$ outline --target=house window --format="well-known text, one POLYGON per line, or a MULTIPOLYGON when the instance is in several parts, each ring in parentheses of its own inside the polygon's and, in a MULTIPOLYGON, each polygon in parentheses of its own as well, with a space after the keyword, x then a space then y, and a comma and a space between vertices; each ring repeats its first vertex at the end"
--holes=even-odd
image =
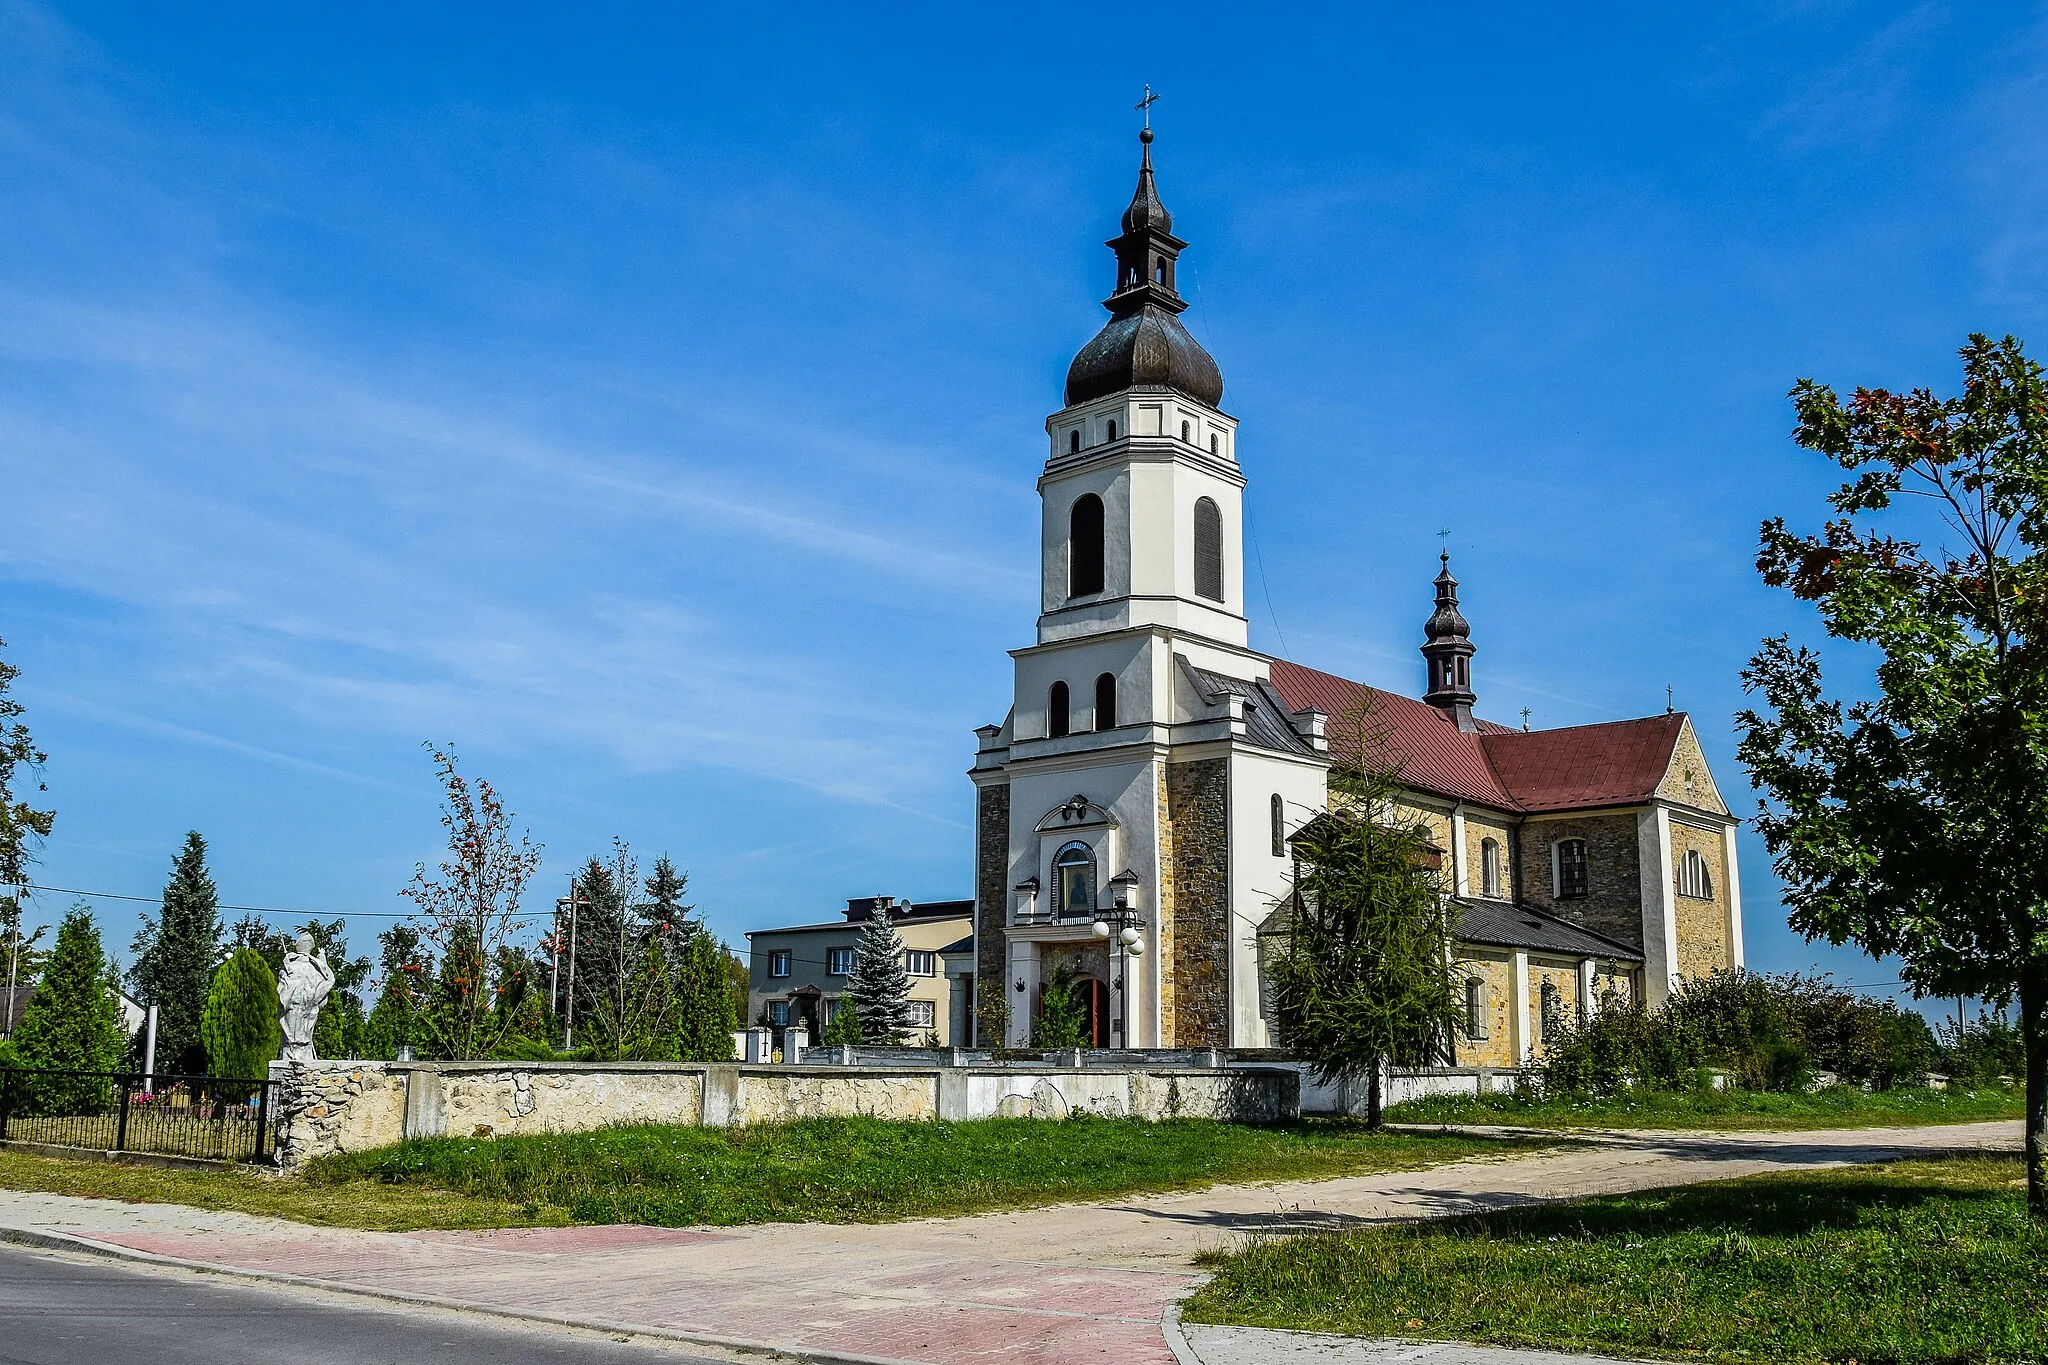
POLYGON ((905 967, 907 974, 914 976, 932 977, 937 975, 936 964, 936 955, 933 951, 910 950, 905 953, 905 967))
POLYGON ((1081 447, 1081 433, 1077 428, 1069 432, 1069 453, 1078 453, 1081 447))
POLYGON ((1488 898, 1499 899, 1502 895, 1502 849, 1499 842, 1491 838, 1482 839, 1481 852, 1482 895, 1488 898))
POLYGON ((1464 1008, 1464 1033, 1468 1040, 1484 1040, 1489 1037, 1486 984, 1482 978, 1473 977, 1467 979, 1465 985, 1464 1008))
POLYGON ((1580 898, 1589 894, 1588 864, 1585 841, 1580 839, 1569 839, 1556 842, 1553 846, 1554 895, 1559 899, 1580 898))
POLYGON ((1546 1043, 1554 1041, 1562 1027, 1562 996, 1555 983, 1546 981, 1541 984, 1539 996, 1539 1027, 1541 1040, 1546 1043))
POLYGON ((768 953, 768 973, 771 978, 785 978, 790 976, 792 956, 790 950, 779 950, 768 953))
POLYGON ((1089 919, 1094 915, 1096 907, 1095 883, 1096 871, 1094 855, 1086 844, 1074 842, 1062 847, 1055 856, 1052 869, 1056 912, 1060 918, 1089 919))
POLYGON ((1195 587, 1196 595, 1222 602, 1224 595, 1223 583, 1222 526, 1220 510, 1212 499, 1203 496, 1195 503, 1193 524, 1195 587))
POLYGON ((777 1027, 783 1027, 789 1023, 790 1015, 790 1004, 786 1001, 778 1001, 769 1003, 768 1010, 768 1016, 771 1024, 777 1027))
POLYGON ((1070 511, 1069 560, 1069 598, 1101 593, 1104 587, 1104 509, 1100 498, 1093 494, 1085 494, 1074 502, 1070 511))
POLYGON ((1068 685, 1063 681, 1056 681, 1049 691, 1047 726, 1048 738, 1066 737, 1070 733, 1071 705, 1068 685))
POLYGON ((841 976, 850 975, 854 967, 855 949, 848 947, 835 947, 828 949, 827 969, 828 975, 841 976))
POLYGON ((1099 675, 1095 683, 1094 718, 1094 728, 1098 731, 1114 729, 1117 725, 1116 704, 1116 678, 1114 674, 1106 673, 1099 675))
POLYGON ((906 1001, 906 1022, 910 1028, 930 1030, 935 1027, 936 1017, 936 1009, 935 1002, 915 1000, 906 1001))
POLYGON ((1270 854, 1275 857, 1286 857, 1284 813, 1284 803, 1281 795, 1275 792, 1270 798, 1269 806, 1270 816, 1270 854))
POLYGON ((1679 868, 1678 889, 1680 895, 1702 899, 1712 899, 1714 892, 1711 872, 1703 855, 1698 850, 1688 850, 1679 868))

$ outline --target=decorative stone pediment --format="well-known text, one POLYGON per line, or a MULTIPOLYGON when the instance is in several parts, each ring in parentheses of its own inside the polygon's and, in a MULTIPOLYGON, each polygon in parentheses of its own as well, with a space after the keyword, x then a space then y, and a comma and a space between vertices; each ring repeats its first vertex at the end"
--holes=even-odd
POLYGON ((1068 801, 1048 812, 1035 826, 1035 831, 1041 834, 1056 834, 1096 827, 1117 828, 1118 822, 1109 810, 1078 794, 1068 801))

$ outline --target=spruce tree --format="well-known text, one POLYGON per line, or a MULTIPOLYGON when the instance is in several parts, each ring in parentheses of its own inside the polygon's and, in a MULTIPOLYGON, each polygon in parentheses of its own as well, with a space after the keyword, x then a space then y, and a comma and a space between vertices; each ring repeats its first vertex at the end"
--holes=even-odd
POLYGON ((877 1045, 895 1045, 908 1027, 908 997, 910 985, 904 962, 904 947, 889 917, 887 899, 879 896, 857 942, 854 969, 848 988, 856 1000, 862 1037, 877 1045))
POLYGON ((679 872, 665 853, 658 858, 643 884, 648 899, 638 908, 639 916, 652 932, 661 937, 673 962, 681 965, 680 946, 698 927, 689 918, 695 908, 684 901, 688 885, 688 874, 679 872))
POLYGON ((268 1064, 280 1056, 282 1040, 277 978, 258 953, 248 948, 237 949, 214 975, 200 1025, 211 1076, 234 1079, 259 1079, 267 1075, 268 1064))
POLYGON ((425 1042, 423 1027, 419 1018, 433 966, 424 953, 419 931, 401 922, 380 935, 380 987, 378 997, 365 1023, 361 1056, 395 1061, 399 1046, 422 1047, 425 1042))
POLYGON ((856 997, 850 994, 841 997, 834 1007, 824 1033, 823 1043, 828 1046, 858 1046, 863 1042, 856 997))
MULTIPOLYGON (((90 908, 80 903, 65 914, 38 989, 25 1009, 12 1041, 25 1067, 107 1074, 119 1069, 129 1042, 120 1020, 115 985, 90 908)), ((107 1105, 111 1087, 103 1074, 38 1078, 17 1099, 44 1113, 90 1113, 107 1105)))
POLYGON ((218 907, 218 894, 206 866, 206 844, 200 833, 189 832, 164 891, 159 915, 147 921, 133 943, 134 964, 128 974, 140 1004, 158 1006, 157 1071, 170 1074, 197 1074, 206 1068, 206 1053, 201 1036, 201 1017, 219 957, 222 928, 218 907))

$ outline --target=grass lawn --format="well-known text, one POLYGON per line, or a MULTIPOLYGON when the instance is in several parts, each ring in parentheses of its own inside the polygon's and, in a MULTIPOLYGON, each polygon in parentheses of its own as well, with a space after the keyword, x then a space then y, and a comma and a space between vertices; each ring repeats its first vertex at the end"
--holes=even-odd
POLYGON ((1368 1135, 1354 1123, 1308 1121, 1276 1129, 1202 1120, 1145 1121, 1078 1117, 1057 1123, 1019 1118, 950 1122, 825 1119, 733 1129, 645 1126, 488 1140, 432 1139, 316 1164, 308 1179, 426 1185, 511 1204, 535 1203, 565 1209, 580 1221, 689 1225, 795 1221, 868 1222, 907 1217, 954 1215, 1227 1183, 1322 1178, 1422 1167, 1478 1154, 1524 1155, 1532 1146, 1428 1135, 1368 1135))
POLYGON ((1972 1092, 1905 1089, 1869 1094, 1854 1086, 1837 1086, 1810 1093, 1633 1090, 1602 1099, 1544 1098, 1521 1094, 1426 1098, 1388 1107, 1389 1122, 1431 1124, 1504 1124, 1562 1128, 1584 1127, 1787 1130, 1872 1126, 1910 1126, 2021 1118, 2025 1093, 2019 1089, 1990 1089, 1972 1092))
POLYGON ((97 1161, 63 1160, 0 1149, 0 1189, 54 1193, 137 1202, 169 1203, 271 1216, 298 1222, 389 1231, 566 1224, 574 1221, 563 1210, 480 1199, 423 1185, 400 1186, 362 1180, 341 1184, 320 1184, 238 1170, 224 1164, 218 1171, 170 1170, 97 1161))
POLYGON ((1465 1217, 1442 1222, 1265 1241, 1214 1258, 1217 1275, 1183 1307, 1189 1320, 1375 1336, 1450 1338, 1510 1345, 1749 1362, 1858 1362, 1862 1365, 2011 1365, 2048 1360, 2048 1225, 2029 1223, 2021 1167, 2016 1157, 1951 1159, 1770 1176, 1465 1217))
POLYGON ((1523 1155, 1544 1145, 1436 1135, 1368 1135, 1355 1123, 1310 1121, 1274 1129, 1192 1119, 1162 1122, 1077 1118, 1057 1123, 1015 1118, 956 1123, 837 1119, 726 1129, 649 1125, 576 1134, 425 1140, 315 1162, 304 1177, 280 1179, 231 1172, 188 1172, 53 1160, 0 1150, 0 1187, 242 1210, 306 1222, 377 1229, 631 1222, 671 1226, 789 1221, 859 1222, 968 1213, 1229 1183, 1321 1178, 1418 1168, 1475 1155, 1523 1155))

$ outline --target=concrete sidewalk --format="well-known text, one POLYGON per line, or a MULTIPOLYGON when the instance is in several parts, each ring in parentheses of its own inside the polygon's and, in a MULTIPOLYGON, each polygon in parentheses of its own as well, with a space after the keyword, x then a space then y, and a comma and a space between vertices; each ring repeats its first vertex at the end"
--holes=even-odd
MULTIPOLYGON (((1322 1230, 1743 1175, 1947 1151, 2017 1149, 2018 1122, 1934 1128, 1775 1134, 1601 1134, 1588 1144, 1514 1160, 1484 1159, 1389 1175, 1211 1190, 963 1218, 870 1225, 771 1224, 729 1229, 665 1229, 630 1226, 393 1234, 308 1227, 240 1214, 0 1191, 0 1235, 387 1297, 825 1360, 1087 1362, 1169 1365, 1178 1358, 1161 1325, 1170 1307, 1198 1281, 1195 1255, 1228 1246, 1242 1233, 1322 1230)), ((1271 1365, 1308 1359, 1348 1362, 1332 1339, 1198 1329, 1183 1349, 1207 1365, 1271 1365)), ((1357 1359, 1391 1360, 1384 1350, 1439 1350, 1406 1342, 1357 1359)))

